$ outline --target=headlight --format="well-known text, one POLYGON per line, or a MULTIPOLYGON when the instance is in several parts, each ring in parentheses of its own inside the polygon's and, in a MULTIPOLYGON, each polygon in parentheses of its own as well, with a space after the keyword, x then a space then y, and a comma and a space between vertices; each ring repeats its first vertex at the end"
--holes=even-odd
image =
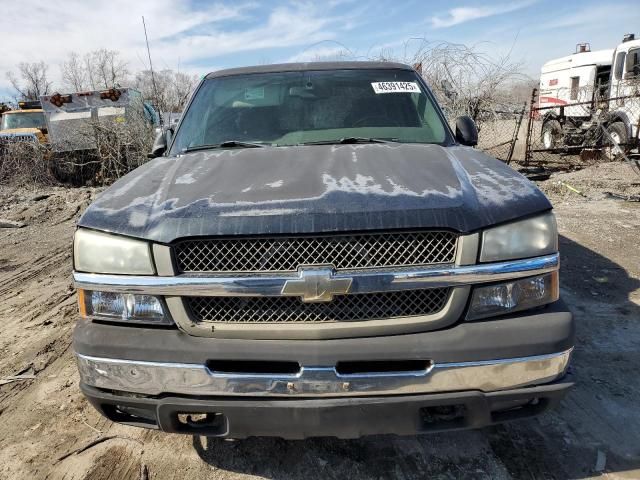
POLYGON ((480 262, 490 262, 539 256, 557 252, 558 246, 557 228, 554 214, 551 212, 531 218, 488 229, 483 232, 480 258, 480 262))
POLYGON ((79 310, 82 317, 100 320, 124 322, 129 323, 160 324, 173 324, 172 320, 165 314, 163 305, 160 299, 154 296, 135 294, 126 294, 96 291, 87 291, 80 289, 78 293, 79 310))
POLYGON ((74 268, 79 271, 91 273, 152 275, 155 273, 151 256, 150 245, 146 242, 84 229, 77 229, 74 238, 74 268))
POLYGON ((466 319, 473 320, 515 312, 547 304, 559 299, 558 271, 544 275, 486 286, 474 287, 470 304, 466 319))

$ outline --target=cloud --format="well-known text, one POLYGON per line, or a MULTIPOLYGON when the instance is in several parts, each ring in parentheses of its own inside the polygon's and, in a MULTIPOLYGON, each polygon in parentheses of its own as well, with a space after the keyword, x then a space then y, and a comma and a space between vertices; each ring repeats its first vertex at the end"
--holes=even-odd
MULTIPOLYGON (((604 6, 596 6, 576 12, 569 9, 565 9, 556 13, 553 18, 549 20, 536 25, 533 30, 567 29, 577 27, 581 28, 590 27, 597 25, 601 25, 609 19, 610 19, 611 7, 603 5, 604 6)), ((634 7, 629 4, 622 4, 617 7, 622 11, 628 11, 629 16, 634 17, 633 13, 634 7)), ((617 22, 611 22, 613 27, 617 22)))
POLYGON ((527 0, 508 4, 501 4, 490 6, 467 6, 452 8, 444 16, 432 16, 431 23, 434 28, 445 28, 471 21, 479 19, 513 12, 534 4, 538 0, 527 0))
POLYGON ((335 37, 335 29, 340 27, 341 23, 338 18, 334 18, 325 14, 317 7, 307 4, 301 5, 296 4, 289 6, 276 8, 266 16, 266 21, 239 31, 213 28, 206 32, 195 34, 180 35, 176 37, 164 37, 156 47, 162 50, 166 56, 177 56, 182 52, 189 52, 189 59, 193 61, 240 52, 255 51, 304 45, 335 37))
POLYGON ((118 50, 132 72, 148 68, 148 63, 141 17, 145 15, 154 67, 175 69, 179 66, 182 71, 204 73, 212 64, 228 66, 230 55, 246 52, 265 52, 269 55, 274 54, 269 50, 302 47, 335 37, 353 27, 353 16, 344 13, 348 5, 342 0, 336 0, 328 5, 289 0, 274 7, 254 0, 221 0, 217 3, 188 0, 111 0, 107 2, 89 2, 85 0, 70 0, 55 3, 48 0, 24 0, 20 2, 3 2, 2 11, 4 22, 0 37, 3 48, 0 57, 0 93, 9 94, 11 90, 6 75, 8 71, 16 71, 19 62, 35 62, 43 60, 49 65, 49 77, 59 86, 61 65, 71 51, 83 53, 100 48, 118 50))
MULTIPOLYGON (((176 35, 200 25, 214 25, 241 17, 252 5, 240 3, 232 7, 221 4, 209 4, 195 10, 187 0, 111 0, 107 2, 88 2, 84 0, 71 0, 54 4, 46 0, 32 0, 23 2, 3 2, 2 10, 3 18, 8 19, 3 26, 1 35, 3 48, 0 58, 0 89, 7 86, 6 72, 17 68, 18 63, 44 60, 49 66, 49 77, 56 82, 60 78, 59 66, 72 50, 82 53, 100 48, 106 48, 120 51, 132 71, 147 68, 142 17, 146 20, 152 51, 156 60, 161 60, 163 52, 155 49, 160 39, 168 35, 176 35)), ((163 59, 176 66, 181 56, 163 59)), ((186 51, 184 57, 190 55, 186 51)))

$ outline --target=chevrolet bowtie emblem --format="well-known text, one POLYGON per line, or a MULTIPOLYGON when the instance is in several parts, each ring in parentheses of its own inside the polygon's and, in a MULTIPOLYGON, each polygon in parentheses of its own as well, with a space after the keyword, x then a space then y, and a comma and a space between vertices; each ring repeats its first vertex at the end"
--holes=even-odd
POLYGON ((303 302, 328 302, 332 300, 334 295, 343 295, 349 292, 352 282, 352 278, 334 278, 334 270, 332 266, 312 266, 308 267, 299 267, 298 272, 300 278, 286 281, 282 289, 282 295, 293 296, 299 296, 303 302))

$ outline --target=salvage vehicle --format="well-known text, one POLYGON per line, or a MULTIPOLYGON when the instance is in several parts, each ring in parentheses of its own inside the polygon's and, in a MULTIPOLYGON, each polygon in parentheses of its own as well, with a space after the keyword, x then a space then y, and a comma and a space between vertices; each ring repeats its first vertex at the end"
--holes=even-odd
POLYGON ((135 154, 136 145, 118 138, 116 133, 119 129, 128 128, 131 132, 133 126, 138 127, 140 132, 148 126, 159 125, 159 115, 152 105, 144 101, 140 91, 130 88, 108 88, 110 89, 67 93, 58 92, 40 97, 43 106, 50 143, 51 155, 49 162, 49 170, 59 182, 81 184, 94 178, 100 165, 101 148, 112 152, 115 148, 122 158, 135 154))
POLYGON ((508 166, 475 149, 478 131, 470 117, 459 117, 453 133, 425 81, 408 65, 380 62, 318 62, 237 68, 214 72, 203 78, 176 128, 158 136, 152 154, 157 157, 122 178, 99 196, 80 218, 74 239, 74 278, 81 314, 73 335, 83 394, 103 415, 116 422, 166 431, 217 437, 273 436, 291 439, 321 436, 352 438, 379 433, 408 434, 476 427, 535 415, 558 403, 573 384, 569 364, 575 338, 572 315, 559 296, 559 255, 556 223, 550 202, 536 186, 508 166))
POLYGON ((622 152, 634 150, 639 145, 640 105, 640 40, 636 39, 634 34, 627 34, 615 49, 592 51, 589 44, 579 44, 574 54, 549 61, 542 66, 539 91, 539 104, 542 120, 541 141, 545 149, 571 149, 580 151, 585 146, 600 146, 610 158, 620 157, 622 152))
POLYGON ((31 142, 39 144, 46 144, 48 141, 48 133, 43 111, 39 101, 22 101, 18 103, 18 109, 14 110, 6 110, 2 112, 0 124, 0 143, 27 142, 31 142))
POLYGON ((143 119, 154 125, 158 124, 158 114, 152 106, 143 100, 140 92, 130 88, 113 88, 109 89, 62 94, 58 92, 40 97, 44 110, 47 126, 51 139, 51 151, 58 153, 97 150, 99 141, 96 131, 99 126, 107 129, 115 125, 143 119))

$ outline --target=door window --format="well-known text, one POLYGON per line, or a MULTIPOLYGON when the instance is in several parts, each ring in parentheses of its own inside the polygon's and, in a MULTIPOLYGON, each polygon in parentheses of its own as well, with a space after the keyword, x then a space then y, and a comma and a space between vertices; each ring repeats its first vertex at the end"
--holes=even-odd
POLYGON ((619 52, 616 57, 615 69, 614 73, 616 81, 617 80, 621 80, 623 75, 625 62, 626 52, 619 52))
POLYGON ((628 54, 626 58, 626 69, 625 78, 640 78, 640 47, 635 49, 629 50, 628 54))
POLYGON ((570 99, 572 100, 576 100, 578 99, 579 87, 579 81, 580 77, 571 77, 571 84, 570 99))

